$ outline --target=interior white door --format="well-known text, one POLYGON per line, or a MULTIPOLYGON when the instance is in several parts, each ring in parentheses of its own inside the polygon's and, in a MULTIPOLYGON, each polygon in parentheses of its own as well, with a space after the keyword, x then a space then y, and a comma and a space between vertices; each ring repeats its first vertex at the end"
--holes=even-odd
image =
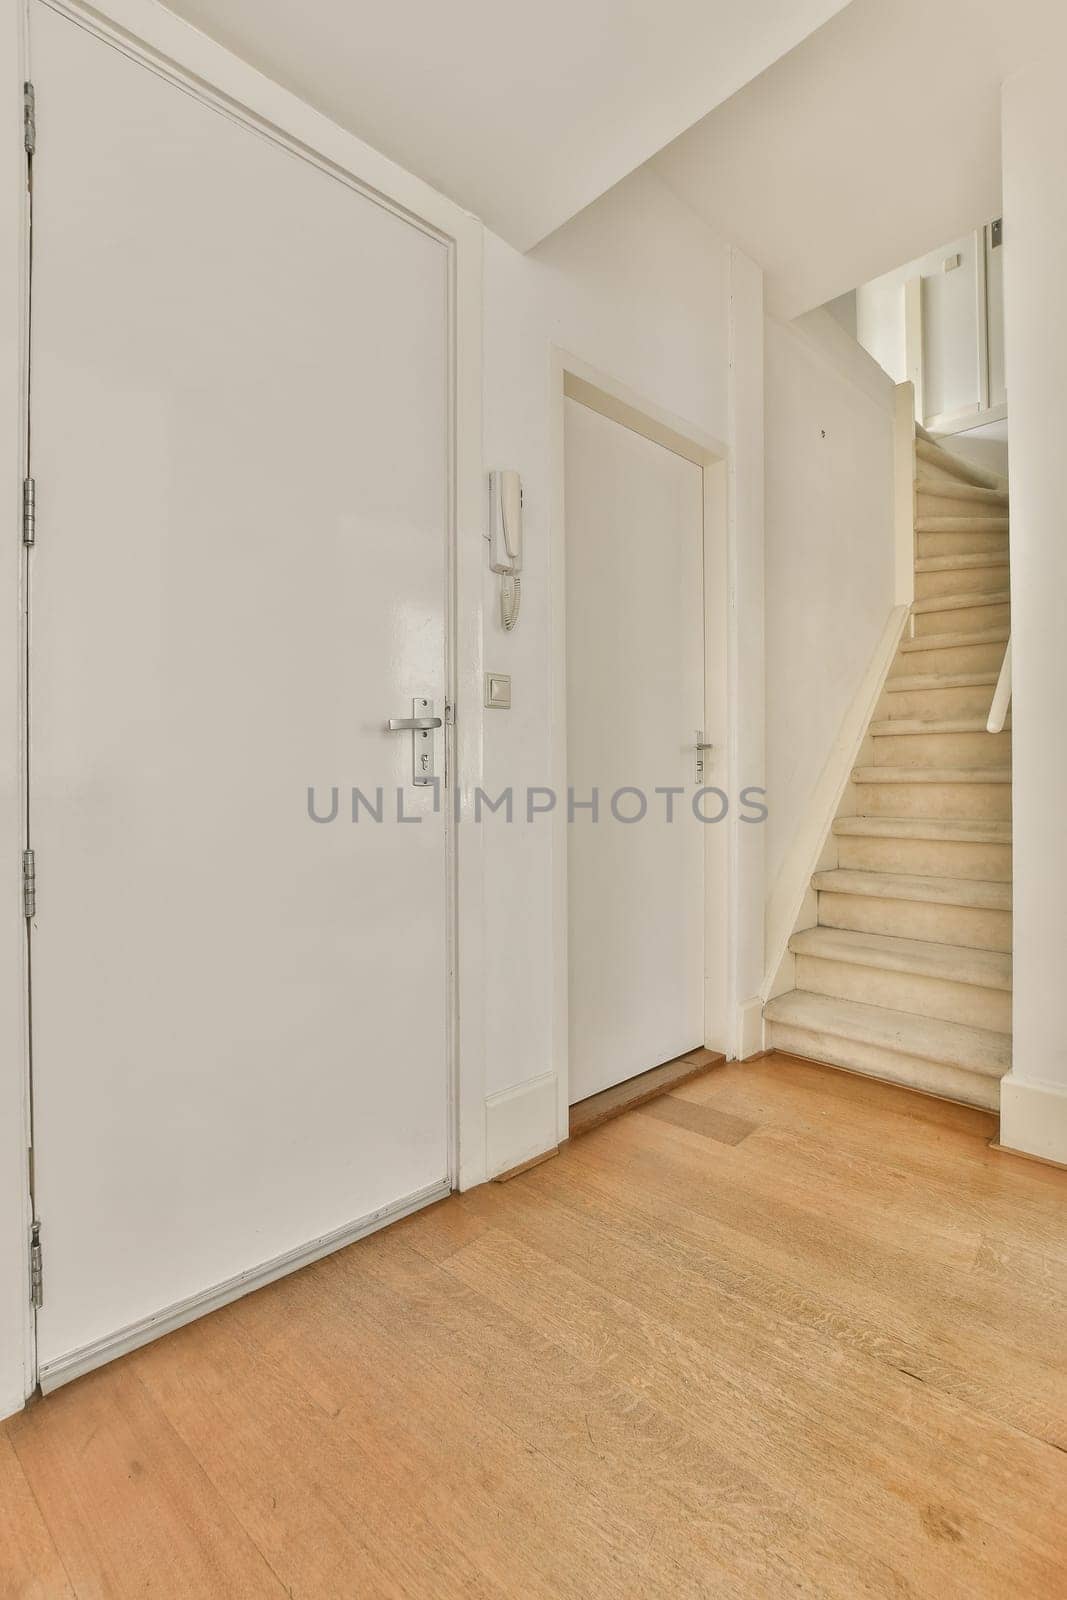
POLYGON ((693 812, 704 717, 703 474, 701 467, 569 398, 565 420, 568 786, 575 802, 568 834, 570 1099, 573 1103, 703 1044, 704 898, 704 826, 693 812), (597 816, 584 805, 596 790, 597 816))
MULTIPOLYGON (((431 788, 412 786, 412 734, 386 731, 387 718, 411 716, 413 696, 445 706, 448 541, 448 267, 444 244, 325 171, 35 2, 30 33, 40 132, 35 160, 31 445, 40 513, 31 570, 30 821, 39 890, 32 939, 35 1188, 46 1270, 38 1333, 41 1368, 288 1253, 446 1186, 448 1171, 447 823, 431 788), (351 816, 351 786, 382 802, 383 822, 351 816)), ((441 770, 444 734, 428 735, 441 770)))

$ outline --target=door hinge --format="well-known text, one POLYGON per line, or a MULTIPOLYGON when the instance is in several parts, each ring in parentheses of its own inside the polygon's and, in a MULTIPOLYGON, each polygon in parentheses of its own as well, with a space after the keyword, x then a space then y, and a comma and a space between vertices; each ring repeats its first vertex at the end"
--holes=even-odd
POLYGON ((35 855, 33 849, 28 849, 23 852, 23 904, 24 916, 28 919, 34 917, 36 910, 35 855))
POLYGON ((32 1307, 39 1310, 43 1304, 43 1275, 42 1252, 40 1237, 40 1224, 36 1222, 31 1227, 30 1248, 30 1298, 32 1307))
POLYGON ((32 83, 27 82, 24 85, 24 146, 26 153, 32 155, 36 150, 35 91, 32 83))
POLYGON ((36 490, 35 479, 31 477, 26 477, 23 483, 23 522, 22 539, 25 546, 33 546, 35 542, 36 518, 36 490))

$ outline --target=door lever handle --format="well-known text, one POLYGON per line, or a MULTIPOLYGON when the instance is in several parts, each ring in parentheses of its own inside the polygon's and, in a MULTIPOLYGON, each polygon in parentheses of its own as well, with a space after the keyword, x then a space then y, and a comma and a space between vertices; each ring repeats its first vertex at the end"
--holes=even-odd
POLYGON ((431 737, 432 731, 443 726, 443 718, 434 715, 434 702, 428 698, 417 696, 412 699, 412 716, 403 718, 390 718, 386 726, 389 731, 410 732, 412 739, 412 781, 415 786, 427 786, 435 784, 435 740, 431 737))

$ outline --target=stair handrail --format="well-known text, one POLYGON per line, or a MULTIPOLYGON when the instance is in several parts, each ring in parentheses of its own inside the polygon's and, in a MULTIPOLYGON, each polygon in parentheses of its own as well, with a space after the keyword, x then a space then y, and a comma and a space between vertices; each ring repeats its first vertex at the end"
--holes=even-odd
POLYGON ((1011 636, 1009 636, 987 723, 987 732, 998 733, 1004 729, 1012 694, 1012 673, 1011 636))

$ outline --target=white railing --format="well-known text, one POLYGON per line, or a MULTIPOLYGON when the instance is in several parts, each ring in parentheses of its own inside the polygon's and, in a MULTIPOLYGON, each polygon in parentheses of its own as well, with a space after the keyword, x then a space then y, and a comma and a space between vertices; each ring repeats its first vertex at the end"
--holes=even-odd
POLYGON ((987 730, 991 733, 1000 733, 1004 728, 1012 693, 1012 670, 1011 637, 1009 636, 987 723, 987 730))

